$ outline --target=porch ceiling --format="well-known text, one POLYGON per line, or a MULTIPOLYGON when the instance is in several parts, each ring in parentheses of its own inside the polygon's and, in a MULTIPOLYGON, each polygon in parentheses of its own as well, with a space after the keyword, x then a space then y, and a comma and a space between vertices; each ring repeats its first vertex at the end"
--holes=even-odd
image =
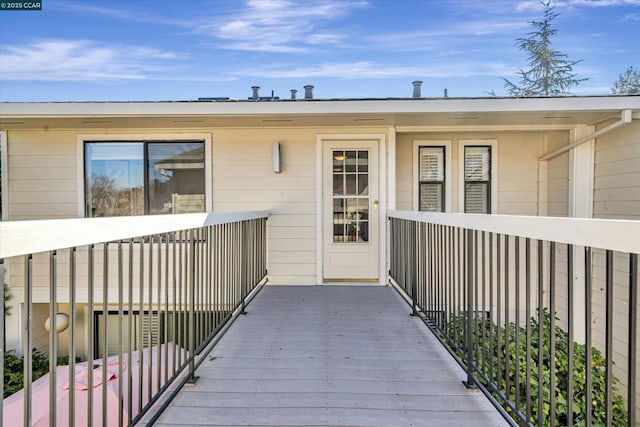
POLYGON ((227 127, 316 127, 338 126, 381 127, 396 126, 400 132, 425 129, 494 128, 548 129, 570 128, 578 124, 593 124, 620 117, 620 110, 632 109, 636 118, 640 115, 640 97, 593 97, 585 98, 504 99, 499 98, 481 99, 358 100, 322 100, 291 102, 282 101, 272 102, 164 102, 128 103, 0 103, 0 130, 27 129, 87 129, 180 128, 201 129, 227 127))

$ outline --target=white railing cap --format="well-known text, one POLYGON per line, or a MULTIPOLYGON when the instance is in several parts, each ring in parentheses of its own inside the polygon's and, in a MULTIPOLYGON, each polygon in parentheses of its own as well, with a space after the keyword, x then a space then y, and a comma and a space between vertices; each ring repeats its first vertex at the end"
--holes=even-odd
POLYGON ((631 253, 640 253, 640 221, 604 219, 574 218, 533 216, 467 214, 457 213, 440 213, 388 210, 388 216, 397 218, 496 233, 535 239, 617 251, 631 253))
POLYGON ((159 215, 95 218, 79 218, 21 221, 0 221, 0 259, 28 254, 105 242, 197 228, 207 226, 268 217, 269 211, 251 211, 247 212, 199 213, 167 215, 159 215))

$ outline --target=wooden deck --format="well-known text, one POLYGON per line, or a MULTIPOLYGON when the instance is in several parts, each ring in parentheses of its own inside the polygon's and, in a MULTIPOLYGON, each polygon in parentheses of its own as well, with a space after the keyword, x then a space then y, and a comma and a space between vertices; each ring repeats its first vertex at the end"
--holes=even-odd
POLYGON ((392 288, 356 286, 266 286, 248 308, 249 315, 240 317, 231 327, 197 371, 200 378, 194 387, 185 387, 157 422, 159 426, 208 425, 221 426, 466 426, 506 426, 504 420, 480 392, 465 389, 461 382, 465 377, 464 373, 421 321, 409 316, 409 308, 392 288))

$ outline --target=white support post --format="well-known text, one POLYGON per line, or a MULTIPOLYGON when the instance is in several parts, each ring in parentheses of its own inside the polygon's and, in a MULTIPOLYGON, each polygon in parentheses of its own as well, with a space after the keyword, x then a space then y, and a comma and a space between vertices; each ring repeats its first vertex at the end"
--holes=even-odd
MULTIPOLYGON (((593 214, 594 168, 595 146, 595 140, 590 140, 569 150, 569 201, 568 212, 570 217, 592 218, 593 214)), ((573 340, 579 343, 584 343, 585 337, 585 327, 584 322, 586 297, 584 288, 576 286, 573 291, 572 311, 574 336, 573 340)), ((584 283, 584 250, 580 247, 573 247, 573 273, 574 283, 584 283)), ((578 125, 572 132, 570 140, 574 141, 594 133, 596 129, 592 126, 578 125)))

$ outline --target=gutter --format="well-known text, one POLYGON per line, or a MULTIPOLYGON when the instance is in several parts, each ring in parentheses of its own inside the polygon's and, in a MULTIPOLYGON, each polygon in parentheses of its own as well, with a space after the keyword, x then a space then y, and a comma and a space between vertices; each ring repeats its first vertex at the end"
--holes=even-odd
POLYGON ((571 143, 565 146, 552 151, 545 154, 538 159, 540 161, 546 161, 556 157, 586 142, 594 139, 620 127, 632 122, 633 118, 633 113, 631 109, 627 109, 622 111, 620 120, 612 124, 589 135, 582 137, 571 143))

